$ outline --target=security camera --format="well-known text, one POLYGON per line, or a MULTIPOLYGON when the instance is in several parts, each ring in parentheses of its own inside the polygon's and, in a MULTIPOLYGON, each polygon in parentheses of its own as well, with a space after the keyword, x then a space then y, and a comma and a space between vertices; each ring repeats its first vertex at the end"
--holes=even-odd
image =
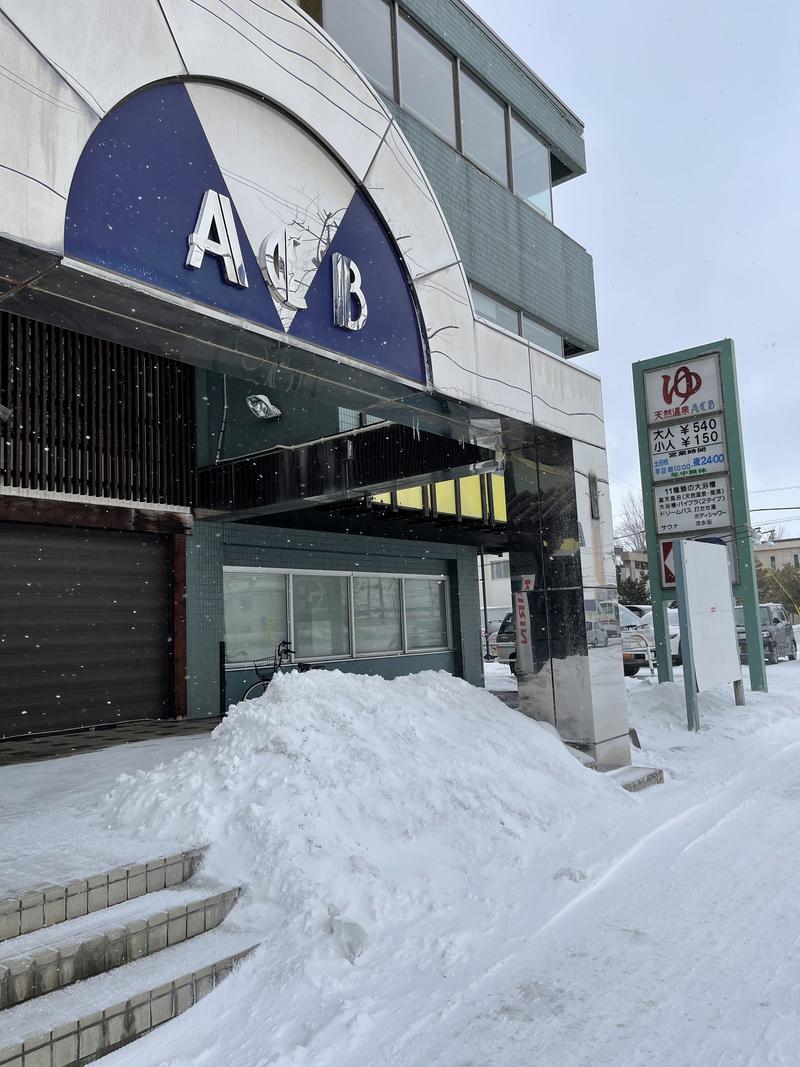
POLYGON ((14 413, 12 409, 0 403, 0 423, 6 424, 12 421, 14 413))
POLYGON ((282 413, 269 399, 265 394, 253 394, 246 398, 247 405, 254 416, 261 419, 271 419, 280 418, 282 413))

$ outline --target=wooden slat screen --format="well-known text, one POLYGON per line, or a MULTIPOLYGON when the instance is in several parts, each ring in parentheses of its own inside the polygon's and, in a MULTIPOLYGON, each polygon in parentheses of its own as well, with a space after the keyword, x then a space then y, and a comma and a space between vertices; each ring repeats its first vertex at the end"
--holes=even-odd
POLYGON ((17 316, 0 312, 0 403, 14 412, 10 422, 0 422, 0 485, 169 505, 193 505, 195 472, 194 369, 189 365, 17 316))

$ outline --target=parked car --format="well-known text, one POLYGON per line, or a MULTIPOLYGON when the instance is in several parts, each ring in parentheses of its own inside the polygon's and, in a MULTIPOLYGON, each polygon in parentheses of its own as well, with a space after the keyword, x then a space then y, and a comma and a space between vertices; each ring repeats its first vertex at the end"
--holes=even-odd
POLYGON ((652 628, 642 623, 641 617, 634 612, 630 606, 619 604, 620 627, 622 634, 623 660, 624 674, 629 677, 635 676, 642 667, 648 667, 655 662, 655 643, 652 628))
MULTIPOLYGON (((680 633, 679 616, 677 608, 667 608, 668 637, 670 644, 671 654, 673 665, 681 665, 682 661, 682 653, 680 633)), ((640 626, 647 626, 653 633, 653 612, 651 610, 641 617, 640 626)))
MULTIPOLYGON (((496 658, 496 635, 507 613, 507 609, 488 608, 486 614, 488 618, 488 653, 491 658, 496 658)), ((486 638, 487 631, 483 623, 482 617, 481 634, 481 649, 485 652, 487 643, 486 638)))
MULTIPOLYGON (((782 605, 775 603, 759 604, 765 660, 769 664, 775 664, 782 655, 791 660, 797 659, 797 646, 791 622, 782 605)), ((735 611, 740 658, 742 662, 747 662, 747 646, 745 630, 744 609, 740 606, 736 606, 735 611)))
POLYGON ((621 605, 626 607, 637 616, 641 618, 645 614, 652 611, 652 606, 649 604, 629 604, 627 605, 621 605))
POLYGON ((512 673, 515 673, 516 647, 516 630, 512 611, 508 612, 504 618, 498 630, 495 642, 497 661, 508 664, 512 673))

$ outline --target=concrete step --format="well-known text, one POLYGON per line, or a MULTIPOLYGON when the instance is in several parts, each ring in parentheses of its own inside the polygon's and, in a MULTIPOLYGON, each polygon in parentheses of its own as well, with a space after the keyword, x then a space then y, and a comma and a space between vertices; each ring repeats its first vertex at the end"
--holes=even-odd
POLYGON ((637 792, 657 784, 664 784, 664 775, 662 769, 632 765, 625 767, 612 769, 604 771, 607 775, 615 780, 626 790, 630 792, 637 792))
POLYGON ((85 879, 75 880, 62 884, 51 884, 0 898, 0 942, 50 926, 182 883, 192 877, 199 865, 203 853, 203 849, 192 849, 177 854, 117 868, 85 879))
POLYGON ((0 1012, 0 1067, 82 1067, 174 1018, 215 988, 256 947, 251 932, 222 926, 204 935, 97 976, 0 1012))
POLYGON ((199 877, 191 882, 203 851, 191 850, 144 864, 135 864, 63 885, 48 886, 4 898, 1 914, 3 938, 0 942, 0 1067, 82 1067, 180 1014, 213 989, 255 946, 252 930, 239 928, 229 917, 239 898, 239 888, 224 889, 199 877))
POLYGON ((596 770, 597 764, 594 758, 590 754, 566 742, 566 747, 570 754, 580 762, 584 766, 589 769, 596 770))
POLYGON ((238 888, 209 892, 208 886, 199 893, 188 888, 182 891, 165 890, 60 924, 51 929, 37 931, 5 942, 0 948, 0 1008, 10 1007, 117 968, 193 938, 219 926, 235 905, 239 894, 238 888))

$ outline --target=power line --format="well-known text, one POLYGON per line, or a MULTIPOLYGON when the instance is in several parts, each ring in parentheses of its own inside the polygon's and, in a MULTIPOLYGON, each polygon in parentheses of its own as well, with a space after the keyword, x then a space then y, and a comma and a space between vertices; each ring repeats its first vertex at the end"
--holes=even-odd
POLYGON ((776 487, 749 491, 749 495, 790 490, 800 489, 800 485, 792 485, 790 486, 776 487))

